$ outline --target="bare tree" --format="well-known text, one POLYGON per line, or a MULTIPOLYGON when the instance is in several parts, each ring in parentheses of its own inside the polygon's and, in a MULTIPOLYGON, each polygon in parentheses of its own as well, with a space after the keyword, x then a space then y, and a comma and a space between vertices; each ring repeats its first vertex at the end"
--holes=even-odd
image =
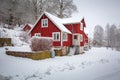
POLYGON ((115 48, 116 44, 116 32, 117 28, 116 30, 116 25, 112 24, 114 25, 111 25, 110 30, 110 45, 112 49, 115 48))
POLYGON ((77 11, 77 7, 73 4, 73 0, 46 0, 47 2, 47 4, 53 4, 51 5, 47 5, 49 6, 45 5, 47 6, 46 11, 50 12, 49 11, 52 13, 56 15, 61 18, 66 17, 70 17, 73 12, 77 11), (51 10, 52 11, 50 11, 50 10, 51 10))
POLYGON ((2 5, 0 2, 0 16, 3 16, 1 18, 1 22, 8 24, 9 24, 10 27, 12 27, 17 24, 22 24, 22 20, 25 10, 24 11, 25 6, 22 6, 25 4, 24 0, 0 0, 2 1, 2 5))
POLYGON ((70 17, 72 13, 73 12, 77 10, 76 6, 73 4, 73 0, 0 0, 0 21, 7 24, 12 25, 16 25, 16 24, 20 25, 26 23, 34 23, 43 12, 46 11, 58 16, 62 18, 65 17, 70 17))
POLYGON ((105 31, 106 36, 104 37, 107 39, 105 39, 107 43, 106 46, 109 47, 110 47, 110 27, 109 22, 106 26, 105 30, 106 32, 105 31))
POLYGON ((116 49, 120 51, 120 29, 117 29, 116 36, 116 49))
POLYGON ((103 36, 104 32, 103 28, 99 25, 96 25, 94 29, 94 40, 93 38, 94 44, 92 45, 101 47, 103 42, 103 36))

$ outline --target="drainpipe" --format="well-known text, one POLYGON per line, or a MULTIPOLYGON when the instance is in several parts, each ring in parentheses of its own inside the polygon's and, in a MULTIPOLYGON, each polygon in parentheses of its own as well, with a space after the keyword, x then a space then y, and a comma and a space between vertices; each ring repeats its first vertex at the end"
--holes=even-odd
POLYGON ((61 30, 61 49, 63 46, 63 37, 62 39, 63 35, 63 32, 61 30))

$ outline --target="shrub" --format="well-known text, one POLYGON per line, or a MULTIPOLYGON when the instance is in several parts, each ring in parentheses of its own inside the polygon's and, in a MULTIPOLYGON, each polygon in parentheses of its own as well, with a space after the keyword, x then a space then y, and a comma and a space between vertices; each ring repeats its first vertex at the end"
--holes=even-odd
POLYGON ((51 50, 53 42, 52 38, 42 37, 32 37, 31 41, 31 45, 30 46, 33 51, 38 51, 51 50))
POLYGON ((27 43, 29 43, 30 37, 27 33, 29 32, 22 31, 20 34, 20 36, 19 36, 21 41, 23 41, 27 43))

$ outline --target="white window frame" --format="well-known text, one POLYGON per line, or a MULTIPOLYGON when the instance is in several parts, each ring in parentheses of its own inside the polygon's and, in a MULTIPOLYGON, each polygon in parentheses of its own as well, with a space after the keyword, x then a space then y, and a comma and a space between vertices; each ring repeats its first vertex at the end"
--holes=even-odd
POLYGON ((63 41, 67 41, 68 39, 68 34, 67 33, 63 33, 63 37, 62 35, 63 39, 62 37, 63 41))
POLYGON ((60 41, 60 32, 53 32, 52 35, 53 41, 60 41), (57 36, 59 36, 58 40, 57 37, 57 36), (55 37, 56 37, 56 38, 55 39, 55 37))
POLYGON ((48 19, 43 19, 42 18, 41 23, 42 28, 48 27, 48 19))
POLYGON ((80 30, 83 30, 83 23, 81 21, 80 26, 80 30))
POLYGON ((80 42, 83 42, 83 36, 84 35, 80 34, 80 42))
POLYGON ((35 33, 34 36, 41 37, 41 33, 35 33))

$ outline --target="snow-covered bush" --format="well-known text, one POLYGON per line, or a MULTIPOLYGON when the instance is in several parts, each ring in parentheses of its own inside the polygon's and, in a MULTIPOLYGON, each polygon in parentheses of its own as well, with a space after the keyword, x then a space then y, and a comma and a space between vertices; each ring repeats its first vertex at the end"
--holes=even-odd
POLYGON ((21 30, 20 36, 19 36, 21 41, 28 43, 29 43, 30 39, 30 35, 29 37, 28 32, 22 31, 21 30))
POLYGON ((44 37, 39 37, 33 36, 35 37, 32 37, 31 41, 31 45, 30 46, 33 51, 37 51, 50 50, 52 48, 52 44, 53 42, 52 38, 44 37))

